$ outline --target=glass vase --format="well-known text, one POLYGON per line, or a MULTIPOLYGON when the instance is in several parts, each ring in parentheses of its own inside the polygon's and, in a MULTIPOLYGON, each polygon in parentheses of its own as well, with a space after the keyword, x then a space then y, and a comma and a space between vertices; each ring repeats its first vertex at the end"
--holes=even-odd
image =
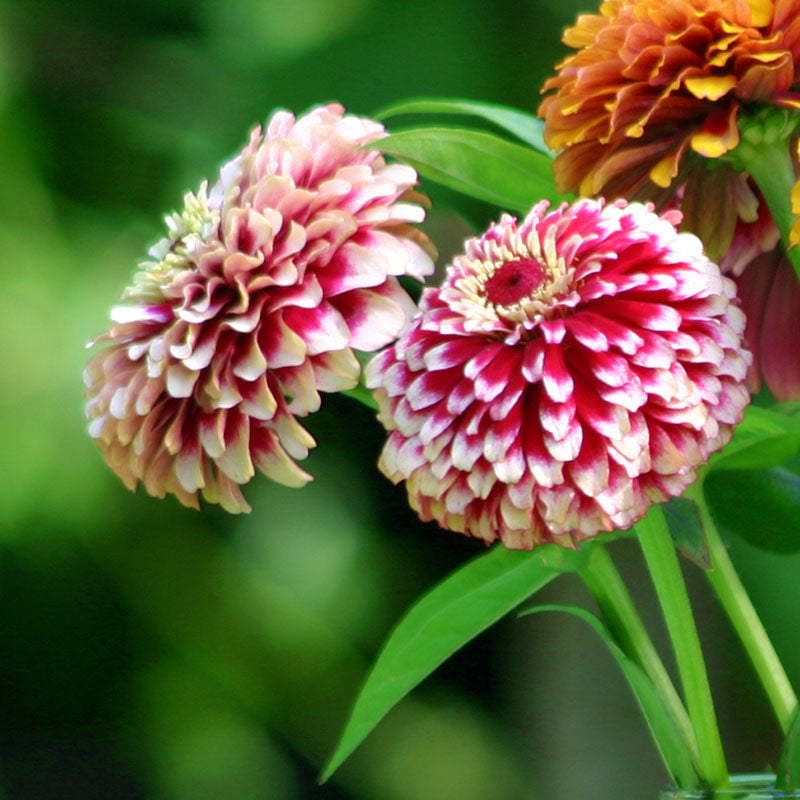
POLYGON ((730 787, 722 790, 702 789, 684 789, 670 788, 662 790, 659 796, 659 800, 787 800, 791 798, 800 798, 800 789, 795 789, 788 792, 775 789, 775 774, 745 774, 743 775, 731 775, 730 780, 730 787))

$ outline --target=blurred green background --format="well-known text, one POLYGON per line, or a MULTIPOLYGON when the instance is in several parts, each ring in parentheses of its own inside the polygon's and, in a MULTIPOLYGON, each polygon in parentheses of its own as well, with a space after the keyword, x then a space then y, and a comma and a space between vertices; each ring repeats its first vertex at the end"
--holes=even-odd
MULTIPOLYGON (((300 494, 256 477, 246 492, 255 512, 231 518, 212 506, 199 513, 123 489, 85 433, 80 373, 87 357, 83 344, 107 327, 107 314, 146 248, 162 234, 161 217, 243 144, 248 130, 279 106, 299 111, 334 98, 360 114, 414 94, 451 95, 536 108, 539 86, 563 51, 559 32, 587 3, 573 0, 488 4, 483 0, 149 0, 123 5, 93 0, 0 2, 0 339, 5 366, 0 418, 0 799, 21 800, 116 798, 123 800, 297 800, 301 798, 383 800, 653 798, 666 779, 632 699, 601 644, 575 620, 541 617, 505 620, 465 649, 395 710, 329 784, 318 788, 315 775, 333 746, 369 662, 399 614, 425 589, 482 548, 477 543, 417 522, 396 490, 374 468, 382 434, 371 414, 343 398, 331 397, 307 425, 321 444, 305 465, 318 478, 300 494)), ((763 769, 774 761, 779 738, 744 658, 696 570, 689 569, 730 761, 738 771, 763 769)), ((777 559, 733 542, 732 551, 796 682, 800 677, 797 611, 800 604, 799 558, 777 559)), ((613 546, 656 629, 659 621, 631 541, 613 546)), ((429 222, 446 259, 470 228, 441 208, 429 222)), ((579 585, 563 577, 546 597, 583 600, 579 585)), ((472 221, 489 222, 481 208, 472 221)))

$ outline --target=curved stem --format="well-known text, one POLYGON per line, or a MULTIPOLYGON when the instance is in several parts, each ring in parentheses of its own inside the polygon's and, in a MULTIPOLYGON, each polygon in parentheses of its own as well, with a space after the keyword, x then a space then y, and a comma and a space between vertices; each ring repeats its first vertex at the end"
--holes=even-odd
POLYGON ((700 512, 712 566, 711 570, 706 572, 709 581, 720 600, 758 675, 784 734, 788 732, 797 707, 797 698, 776 652, 750 599, 730 559, 707 507, 700 487, 692 487, 691 496, 696 503, 700 512))
POLYGON ((635 525, 639 540, 664 616, 674 650, 688 708, 699 750, 701 775, 714 789, 728 785, 728 774, 702 652, 678 558, 660 506, 653 506, 647 516, 635 525))
POLYGON ((695 765, 699 769, 700 759, 694 731, 687 711, 643 623, 630 594, 607 550, 601 543, 595 542, 592 547, 588 564, 578 572, 588 588, 594 596, 609 629, 616 638, 623 651, 643 669, 653 683, 669 711, 676 726, 687 743, 695 765))

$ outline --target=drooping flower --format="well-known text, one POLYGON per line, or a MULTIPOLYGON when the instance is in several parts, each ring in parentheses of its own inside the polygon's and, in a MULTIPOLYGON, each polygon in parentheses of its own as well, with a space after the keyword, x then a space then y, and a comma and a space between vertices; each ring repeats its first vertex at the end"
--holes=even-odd
POLYGON ((538 113, 545 119, 545 139, 552 148, 561 152, 555 162, 556 179, 562 191, 577 190, 586 195, 631 196, 640 191, 684 183, 696 162, 692 154, 715 159, 736 148, 740 141, 737 119, 744 106, 769 104, 800 108, 800 0, 606 0, 597 15, 583 15, 563 36, 566 44, 577 51, 560 63, 558 74, 547 81, 543 90, 552 92, 542 102, 538 113))
POLYGON ((381 124, 344 113, 343 107, 331 103, 298 118, 284 111, 274 114, 263 133, 256 127, 242 152, 222 167, 217 183, 186 196, 183 210, 166 218, 169 234, 150 250, 151 257, 123 295, 124 304, 112 311, 112 329, 97 340, 111 344, 93 356, 85 372, 89 429, 111 467, 132 490, 141 481, 152 495, 175 494, 184 505, 197 507, 199 494, 233 512, 250 510, 239 489, 258 470, 288 486, 301 486, 312 477, 296 464, 316 442, 296 420, 320 408, 320 393, 354 388, 361 370, 352 350, 374 351, 396 338, 415 307, 398 282, 398 276, 409 275, 421 280, 432 271, 431 245, 412 224, 424 219, 423 198, 413 192, 417 172, 408 166, 386 163, 378 150, 363 148, 386 134, 381 124))
MULTIPOLYGON (((759 392, 764 382, 773 396, 780 401, 797 400, 800 396, 800 287, 791 263, 778 248, 766 249, 750 260, 735 259, 737 248, 735 243, 728 254, 738 270, 736 280, 738 295, 747 320, 744 338, 753 355, 753 363, 748 374, 747 386, 752 393, 759 392)), ((729 260, 727 256, 720 266, 724 268, 729 260)))
POLYGON ((698 238, 674 229, 681 215, 674 211, 658 216, 650 206, 587 199, 549 211, 546 201, 535 206, 520 225, 506 214, 481 237, 467 241, 465 253, 453 259, 442 287, 425 289, 417 316, 397 342, 372 359, 366 370, 367 385, 376 390, 380 421, 391 432, 380 459, 380 469, 395 482, 405 481, 410 503, 422 518, 490 542, 499 538, 507 547, 528 549, 547 541, 569 546, 603 531, 627 527, 644 515, 650 505, 680 494, 694 480, 696 467, 727 442, 749 399, 743 382, 751 356, 740 345, 745 318, 734 302, 734 286, 704 254, 698 238))

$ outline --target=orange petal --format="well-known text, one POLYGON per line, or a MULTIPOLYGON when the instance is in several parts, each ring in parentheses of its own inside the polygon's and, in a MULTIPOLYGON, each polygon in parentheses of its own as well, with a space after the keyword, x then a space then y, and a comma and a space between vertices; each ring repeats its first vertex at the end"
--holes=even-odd
POLYGON ((590 14, 578 16, 576 25, 565 30, 562 40, 567 46, 577 50, 591 45, 595 40, 599 31, 607 25, 609 20, 601 16, 590 14))
MULTIPOLYGON (((737 88, 737 94, 740 98, 752 101, 771 102, 772 98, 777 92, 788 90, 791 86, 794 79, 794 66, 790 54, 783 52, 778 60, 768 63, 757 63, 747 68, 742 75, 737 88)), ((753 56, 757 60, 761 62, 760 58, 753 56)))

